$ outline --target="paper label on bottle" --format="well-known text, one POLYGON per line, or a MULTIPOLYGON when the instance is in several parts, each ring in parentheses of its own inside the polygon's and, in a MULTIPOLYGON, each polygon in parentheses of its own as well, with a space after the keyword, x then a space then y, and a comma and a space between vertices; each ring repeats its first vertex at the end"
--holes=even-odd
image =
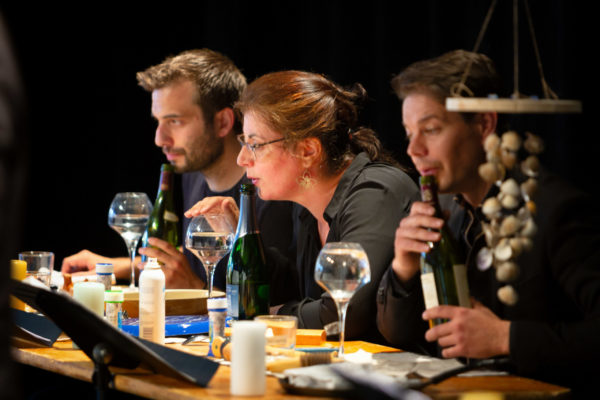
POLYGON ((179 220, 178 216, 174 213, 167 210, 165 210, 163 216, 164 220, 171 222, 178 222, 179 220))
POLYGON ((453 264, 453 269, 458 300, 461 307, 465 307, 469 308, 471 307, 469 291, 467 277, 466 264, 453 264))
POLYGON ((421 281, 425 304, 426 309, 438 306, 439 302, 436 289, 435 278, 433 272, 421 274, 421 281))
POLYGON ((227 309, 227 315, 235 319, 239 318, 239 285, 226 284, 227 309))

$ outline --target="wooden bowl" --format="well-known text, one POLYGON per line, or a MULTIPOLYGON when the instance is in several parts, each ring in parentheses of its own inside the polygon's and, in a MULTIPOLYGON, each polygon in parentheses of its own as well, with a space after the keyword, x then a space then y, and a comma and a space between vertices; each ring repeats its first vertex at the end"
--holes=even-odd
MULTIPOLYGON (((193 289, 167 289, 165 292, 165 315, 196 315, 207 314, 207 290, 193 289)), ((129 318, 135 318, 139 317, 139 292, 129 292, 125 291, 124 295, 123 310, 126 311, 129 318)), ((213 297, 222 297, 226 294, 219 291, 213 290, 213 297)))

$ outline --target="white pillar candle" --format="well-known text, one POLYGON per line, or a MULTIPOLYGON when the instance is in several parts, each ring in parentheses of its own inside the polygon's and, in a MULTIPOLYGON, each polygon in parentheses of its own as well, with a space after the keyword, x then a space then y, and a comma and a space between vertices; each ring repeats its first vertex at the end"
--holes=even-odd
POLYGON ((105 288, 104 284, 97 282, 79 282, 73 285, 73 298, 78 301, 93 312, 102 317, 104 316, 104 290, 105 288))
POLYGON ((266 386, 265 363, 265 341, 266 324, 254 321, 237 321, 233 323, 232 336, 231 369, 230 390, 232 395, 252 396, 259 395, 264 395, 266 386))

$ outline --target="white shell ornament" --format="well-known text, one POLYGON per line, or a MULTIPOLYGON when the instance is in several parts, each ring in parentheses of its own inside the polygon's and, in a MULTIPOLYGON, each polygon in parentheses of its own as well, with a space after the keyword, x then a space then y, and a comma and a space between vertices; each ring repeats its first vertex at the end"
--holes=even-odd
POLYGON ((517 293, 514 288, 510 285, 506 285, 498 289, 497 295, 501 302, 507 305, 512 306, 516 304, 518 300, 518 296, 517 293))

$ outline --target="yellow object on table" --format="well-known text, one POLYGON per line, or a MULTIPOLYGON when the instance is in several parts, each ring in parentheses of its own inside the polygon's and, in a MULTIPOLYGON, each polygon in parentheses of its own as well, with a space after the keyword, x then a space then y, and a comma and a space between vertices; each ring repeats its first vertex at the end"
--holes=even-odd
MULTIPOLYGON (((10 262, 11 274, 11 278, 20 281, 24 280, 26 278, 27 264, 24 260, 11 260, 10 262)), ((17 309, 24 311, 26 306, 25 303, 13 296, 10 296, 11 307, 17 309)))
MULTIPOLYGON (((326 339, 326 334, 324 330, 320 329, 297 329, 296 334, 296 345, 304 345, 319 346, 325 343, 326 339)), ((225 336, 231 336, 231 328, 227 327, 225 330, 225 336)))

